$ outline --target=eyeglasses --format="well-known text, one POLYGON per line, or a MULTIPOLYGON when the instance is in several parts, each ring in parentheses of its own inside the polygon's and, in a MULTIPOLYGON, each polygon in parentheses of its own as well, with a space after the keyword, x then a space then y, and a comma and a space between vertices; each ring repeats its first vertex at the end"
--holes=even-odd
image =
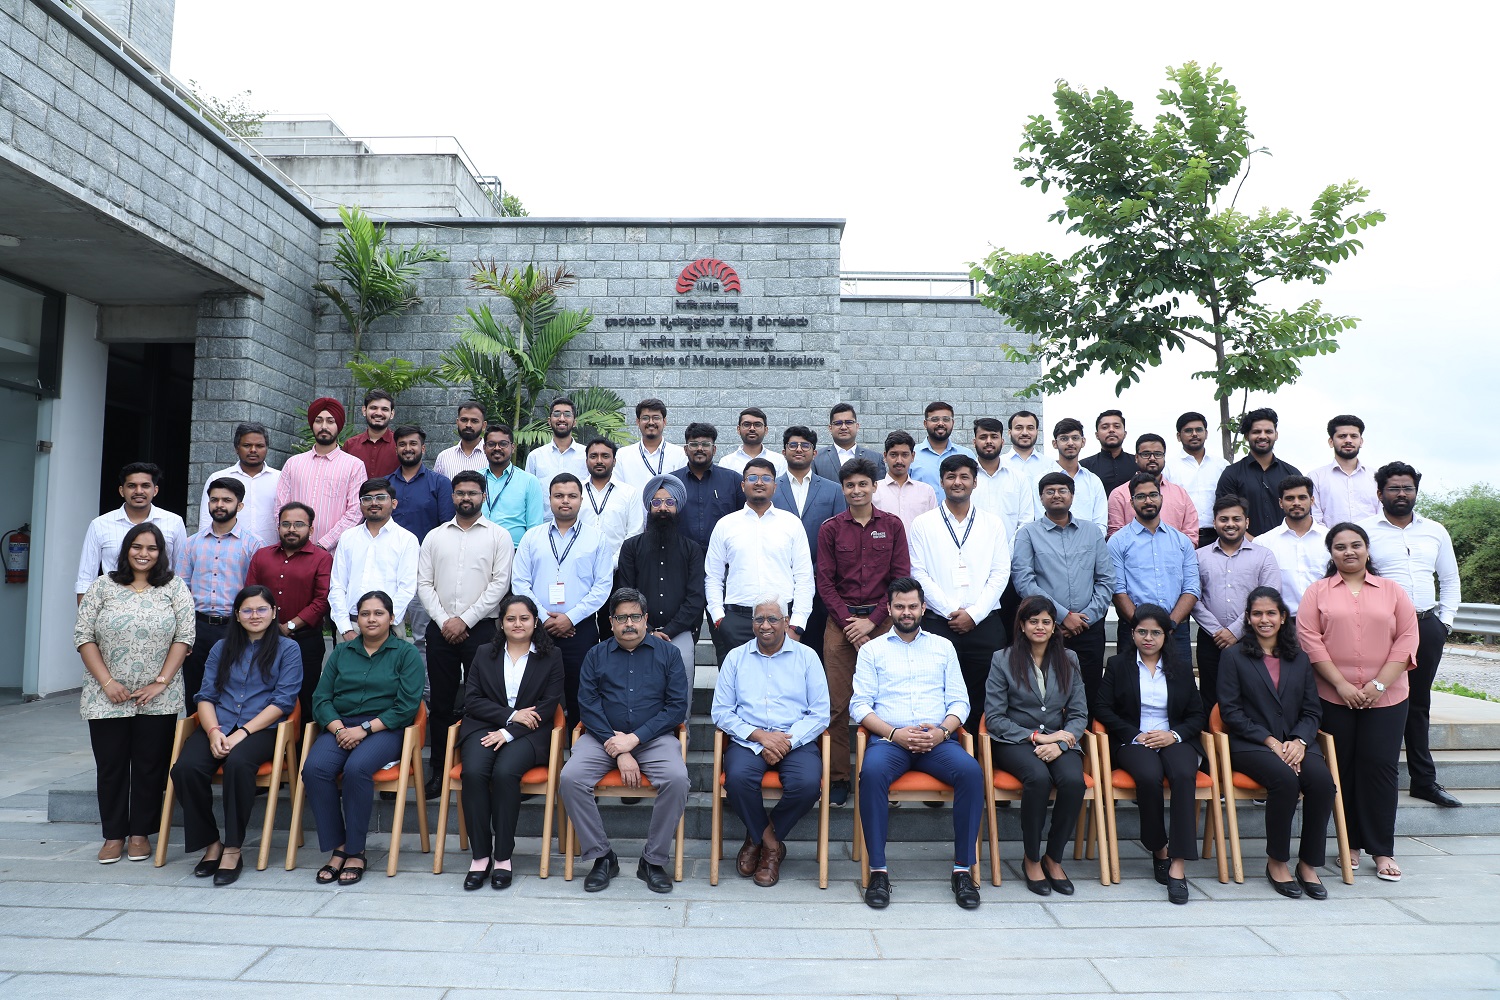
POLYGON ((846 428, 855 426, 858 421, 851 419, 833 420, 830 426, 840 428, 846 428))
POLYGON ((1138 628, 1134 630, 1134 634, 1143 639, 1161 639, 1165 637, 1165 632, 1159 629, 1148 629, 1138 628))
POLYGON ((483 492, 471 490, 454 491, 452 495, 455 499, 465 500, 470 499, 479 499, 485 496, 483 492))
POLYGON ((1157 500, 1161 499, 1162 493, 1155 491, 1147 493, 1141 493, 1133 494, 1132 500, 1157 500))
POLYGON ((756 616, 752 618, 752 624, 759 625, 765 624, 774 625, 780 624, 785 619, 780 616, 756 616))
POLYGON ((954 422, 954 418, 950 416, 946 417, 934 416, 929 416, 925 418, 926 423, 943 424, 951 424, 954 422))
POLYGON ((575 415, 569 410, 556 409, 551 411, 550 417, 554 418, 563 417, 572 417, 575 415))
POLYGON ((1165 451, 1149 451, 1137 450, 1137 457, 1146 458, 1165 458, 1165 451))
POLYGON ((684 447, 689 450, 713 449, 717 443, 711 440, 694 440, 686 442, 684 447))
POLYGON ((1065 487, 1048 487, 1042 491, 1041 496, 1045 498, 1048 497, 1054 497, 1071 496, 1073 492, 1065 487))
POLYGON ((238 612, 241 616, 250 617, 262 617, 273 613, 274 609, 269 607, 255 608, 246 608, 242 607, 238 612))
POLYGON ((393 498, 388 494, 377 494, 362 496, 359 498, 361 504, 365 505, 386 503, 393 498))
POLYGON ((767 474, 746 474, 743 478, 745 482, 750 484, 763 483, 775 483, 775 476, 767 474))
POLYGON ((814 445, 805 441, 793 441, 784 445, 784 450, 810 450, 814 448, 814 445))
POLYGON ((1388 486, 1385 487, 1384 492, 1395 495, 1417 495, 1418 489, 1414 486, 1388 486))
POLYGON ((304 529, 310 526, 308 521, 280 521, 279 528, 285 530, 289 529, 296 530, 304 529))
POLYGON ((609 616, 611 621, 618 623, 639 624, 645 620, 647 616, 643 613, 628 613, 626 614, 613 614, 609 616))
POLYGON ((675 509, 677 505, 675 499, 669 497, 664 499, 660 498, 653 498, 649 504, 652 509, 673 508, 675 509))

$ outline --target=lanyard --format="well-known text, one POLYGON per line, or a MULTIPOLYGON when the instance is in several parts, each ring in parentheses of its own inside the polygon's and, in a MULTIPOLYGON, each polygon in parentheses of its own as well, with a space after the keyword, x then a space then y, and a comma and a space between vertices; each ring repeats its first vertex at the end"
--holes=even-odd
POLYGON ((603 498, 601 502, 595 504, 591 482, 585 483, 585 487, 589 500, 591 506, 596 516, 601 516, 608 505, 610 494, 615 490, 615 485, 612 481, 603 494, 603 498))
POLYGON ((573 536, 568 542, 561 555, 558 554, 555 536, 552 529, 547 532, 550 546, 560 572, 563 563, 581 534, 581 526, 575 523, 573 530, 573 536))
POLYGON ((500 502, 506 489, 512 480, 515 469, 512 465, 501 479, 501 485, 494 497, 486 501, 485 508, 486 517, 493 522, 495 519, 494 514, 496 505, 500 502))
POLYGON ((950 520, 944 505, 940 505, 943 522, 960 553, 960 561, 962 561, 962 550, 973 527, 975 518, 971 507, 969 519, 962 540, 958 537, 950 520))
POLYGON ((664 441, 662 446, 658 451, 659 458, 657 467, 653 470, 650 464, 647 451, 646 453, 643 443, 637 445, 643 464, 648 472, 655 476, 661 475, 663 470, 666 454, 666 444, 664 441))

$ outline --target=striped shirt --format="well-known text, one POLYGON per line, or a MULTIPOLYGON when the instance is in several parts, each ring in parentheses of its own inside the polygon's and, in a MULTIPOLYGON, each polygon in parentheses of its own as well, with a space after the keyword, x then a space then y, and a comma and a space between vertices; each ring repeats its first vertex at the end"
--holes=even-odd
POLYGON ((936 493, 930 485, 909 478, 905 484, 898 485, 888 476, 877 484, 872 503, 876 508, 899 517, 908 533, 917 516, 935 508, 938 502, 936 493))
POLYGON ((486 472, 489 464, 481 442, 476 442, 473 451, 466 454, 460 445, 456 444, 442 451, 438 456, 433 466, 434 470, 450 479, 460 471, 486 472))
MULTIPOLYGON (((76 594, 83 594, 102 573, 114 571, 117 567, 121 547, 125 536, 134 525, 123 506, 118 509, 104 513, 92 521, 85 536, 75 588, 76 594)), ((165 538, 167 550, 163 555, 176 567, 185 547, 187 537, 183 520, 178 514, 152 505, 144 520, 156 524, 165 538)))
POLYGON ((888 724, 898 728, 925 723, 940 724, 949 715, 966 720, 970 711, 966 686, 953 643, 920 629, 912 642, 906 642, 895 629, 861 646, 858 655, 849 710, 851 720, 859 722, 872 713, 888 724))
POLYGON ((255 538, 239 523, 222 535, 214 533, 212 523, 188 538, 177 571, 192 592, 196 612, 225 616, 231 612, 235 595, 243 587, 250 560, 259 547, 255 538))
POLYGON ((277 485, 276 510, 294 500, 307 504, 314 509, 313 541, 331 552, 335 550, 340 536, 362 520, 358 500, 360 487, 368 477, 364 461, 340 449, 335 449, 324 456, 314 450, 294 455, 286 462, 277 485))
POLYGON ((248 474, 238 464, 216 472, 207 477, 200 501, 200 509, 197 523, 201 528, 209 525, 208 498, 208 485, 217 479, 228 478, 239 480, 245 488, 244 505, 237 518, 238 523, 246 528, 263 547, 278 545, 280 541, 278 526, 280 508, 276 503, 276 493, 281 471, 264 465, 254 477, 248 474))

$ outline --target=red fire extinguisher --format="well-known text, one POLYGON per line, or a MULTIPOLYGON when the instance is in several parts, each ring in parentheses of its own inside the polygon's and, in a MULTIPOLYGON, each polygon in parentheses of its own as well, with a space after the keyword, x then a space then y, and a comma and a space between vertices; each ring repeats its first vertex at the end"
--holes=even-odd
POLYGON ((17 583, 26 583, 28 579, 29 551, 30 546, 29 523, 0 536, 0 547, 4 547, 5 579, 6 584, 17 583))

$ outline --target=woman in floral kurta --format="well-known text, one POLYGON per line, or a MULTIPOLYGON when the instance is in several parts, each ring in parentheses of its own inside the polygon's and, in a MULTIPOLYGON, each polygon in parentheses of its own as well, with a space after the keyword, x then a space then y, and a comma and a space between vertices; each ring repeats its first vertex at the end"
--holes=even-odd
POLYGON ((124 853, 133 861, 145 860, 152 853, 148 835, 158 827, 176 720, 185 703, 180 669, 195 637, 194 606, 188 586, 171 572, 163 536, 154 524, 148 522, 132 527, 123 540, 117 570, 100 576, 81 599, 74 636, 87 674, 81 696, 81 716, 88 721, 96 765, 98 799, 105 842, 97 858, 102 863, 116 863, 124 853))

